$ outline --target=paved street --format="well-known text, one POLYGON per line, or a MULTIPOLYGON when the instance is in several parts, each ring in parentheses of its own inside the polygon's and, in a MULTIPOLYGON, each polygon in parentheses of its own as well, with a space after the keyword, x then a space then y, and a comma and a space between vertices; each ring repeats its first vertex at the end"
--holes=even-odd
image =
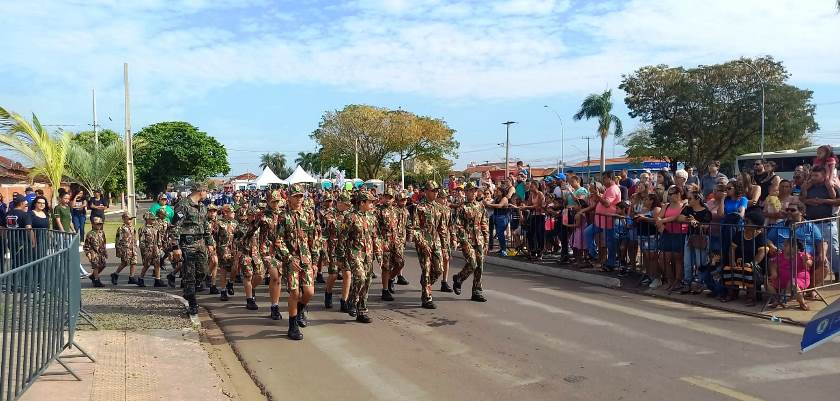
MULTIPOLYGON (((265 286, 259 289, 260 310, 256 314, 245 310, 240 287, 233 302, 223 303, 204 295, 201 304, 210 310, 249 369, 275 400, 285 399, 454 400, 735 400, 834 399, 840 388, 840 346, 836 341, 803 356, 797 351, 802 329, 756 319, 489 265, 485 274, 486 304, 470 302, 467 293, 459 297, 435 292, 438 310, 419 309, 418 265, 414 253, 408 252, 406 268, 411 285, 399 288, 395 301, 384 305, 379 300, 379 285, 371 292, 373 325, 356 324, 348 315, 323 309, 321 287, 311 305, 311 326, 304 329, 305 341, 295 343, 285 338, 287 321, 269 321, 265 286)), ((462 262, 453 258, 453 267, 462 262)))

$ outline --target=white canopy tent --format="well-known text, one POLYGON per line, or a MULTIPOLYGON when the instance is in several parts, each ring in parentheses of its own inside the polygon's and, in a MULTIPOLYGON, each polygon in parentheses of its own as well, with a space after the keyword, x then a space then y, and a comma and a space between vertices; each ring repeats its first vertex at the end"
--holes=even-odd
POLYGON ((318 181, 298 165, 294 171, 285 181, 290 185, 301 183, 315 183, 318 181))
POLYGON ((268 186, 272 184, 287 184, 287 182, 277 177, 273 171, 269 167, 265 167, 262 173, 254 182, 258 187, 263 187, 268 186))

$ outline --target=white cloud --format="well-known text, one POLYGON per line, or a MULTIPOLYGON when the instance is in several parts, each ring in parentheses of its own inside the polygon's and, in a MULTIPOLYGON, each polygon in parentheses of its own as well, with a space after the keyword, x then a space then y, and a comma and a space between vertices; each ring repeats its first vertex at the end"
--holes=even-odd
POLYGON ((570 5, 569 1, 562 1, 558 2, 554 0, 506 0, 493 3, 493 9, 497 12, 503 14, 530 15, 546 15, 555 12, 565 11, 570 5))

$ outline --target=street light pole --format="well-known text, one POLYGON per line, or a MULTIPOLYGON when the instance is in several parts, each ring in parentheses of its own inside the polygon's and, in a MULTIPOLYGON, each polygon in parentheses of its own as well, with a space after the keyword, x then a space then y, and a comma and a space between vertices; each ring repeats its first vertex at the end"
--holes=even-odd
POLYGON ((509 129, 510 125, 517 123, 513 121, 508 121, 501 124, 506 125, 506 131, 505 154, 505 179, 509 178, 509 129))
POLYGON ((589 182, 591 177, 591 166, 590 147, 590 142, 592 138, 591 136, 586 136, 581 138, 587 140, 587 182, 589 182))
POLYGON ((355 174, 354 178, 359 178, 358 173, 358 138, 359 137, 355 138, 354 146, 355 150, 355 174))
POLYGON ((749 62, 742 59, 738 61, 745 65, 752 70, 753 73, 758 77, 761 88, 761 120, 760 149, 761 159, 764 159, 765 130, 765 83, 763 77, 755 66, 749 62))
POLYGON ((547 105, 543 107, 548 109, 554 113, 560 122, 561 126, 561 164, 560 169, 561 167, 561 172, 565 173, 565 158, 564 147, 565 143, 564 136, 564 124, 563 120, 559 114, 554 109, 547 105))

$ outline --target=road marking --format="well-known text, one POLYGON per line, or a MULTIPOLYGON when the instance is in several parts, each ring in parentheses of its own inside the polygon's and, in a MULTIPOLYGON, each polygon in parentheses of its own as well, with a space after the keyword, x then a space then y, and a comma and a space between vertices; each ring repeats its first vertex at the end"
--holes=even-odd
POLYGON ((664 339, 656 337, 650 334, 641 332, 628 327, 604 320, 582 315, 578 313, 574 312, 521 297, 495 290, 489 290, 485 289, 484 293, 521 305, 536 308, 554 314, 560 314, 575 322, 605 328, 611 330, 619 334, 623 337, 645 340, 655 341, 663 347, 670 350, 691 354, 702 355, 716 354, 716 351, 700 348, 690 344, 676 340, 664 339))
POLYGON ((466 314, 476 317, 483 315, 490 321, 515 330, 525 334, 525 338, 537 340, 537 344, 542 344, 558 352, 579 356, 583 355, 586 358, 593 360, 613 361, 617 359, 614 355, 609 352, 600 350, 593 350, 579 343, 558 338, 550 334, 538 331, 519 323, 494 317, 486 313, 478 312, 468 309, 466 314))
POLYGON ((529 290, 539 293, 553 296, 571 301, 590 305, 661 323, 676 326, 706 334, 718 336, 730 340, 767 348, 776 349, 787 348, 788 345, 763 340, 759 341, 755 338, 751 336, 738 333, 733 331, 691 321, 686 319, 673 317, 661 314, 646 312, 639 309, 619 305, 609 302, 597 300, 574 294, 548 288, 535 287, 529 290))
POLYGON ((783 380, 792 380, 840 374, 840 358, 823 358, 815 359, 753 366, 747 368, 739 369, 737 374, 752 382, 765 382, 783 380))
POLYGON ((338 336, 329 334, 316 327, 307 328, 308 333, 318 331, 312 335, 307 335, 307 340, 333 361, 380 400, 425 400, 432 399, 431 395, 426 393, 423 389, 406 378, 389 368, 387 364, 379 363, 363 356, 353 353, 354 348, 345 340, 338 336))
POLYGON ((481 374, 496 382, 506 382, 511 386, 518 387, 540 382, 545 379, 540 376, 519 376, 510 371, 504 361, 494 360, 480 356, 481 352, 472 352, 469 346, 462 342, 448 338, 439 331, 430 327, 411 316, 401 313, 402 318, 393 321, 395 328, 409 331, 430 342, 445 352, 446 356, 456 356, 455 360, 464 362, 481 374))
POLYGON ((762 399, 752 396, 726 386, 719 382, 708 378, 697 376, 693 376, 689 377, 683 377, 679 379, 695 386, 703 388, 726 396, 741 401, 763 401, 762 399))

